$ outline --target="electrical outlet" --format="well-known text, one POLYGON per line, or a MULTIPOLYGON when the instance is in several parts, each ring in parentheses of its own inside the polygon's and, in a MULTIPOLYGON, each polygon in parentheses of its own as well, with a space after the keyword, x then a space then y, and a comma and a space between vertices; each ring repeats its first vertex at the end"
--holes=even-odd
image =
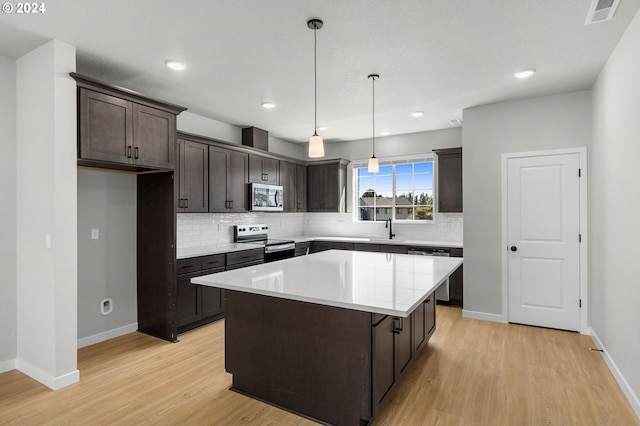
POLYGON ((99 238, 99 230, 98 228, 95 228, 91 229, 91 239, 94 240, 98 240, 99 238))

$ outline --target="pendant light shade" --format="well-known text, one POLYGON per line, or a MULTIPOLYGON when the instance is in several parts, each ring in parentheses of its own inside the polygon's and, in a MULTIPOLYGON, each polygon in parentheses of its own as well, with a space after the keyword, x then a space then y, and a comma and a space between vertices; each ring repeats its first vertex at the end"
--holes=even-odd
POLYGON ((368 164, 368 172, 371 173, 375 173, 379 172, 379 164, 378 159, 374 156, 373 156, 369 159, 368 164))
POLYGON ((321 29, 323 25, 323 21, 316 19, 312 19, 307 22, 307 27, 314 30, 314 134, 309 138, 308 149, 308 157, 315 158, 324 157, 324 146, 322 137, 317 134, 317 30, 321 29))
POLYGON ((377 74, 372 74, 367 77, 372 80, 372 156, 368 162, 368 173, 375 173, 379 172, 379 164, 378 160, 375 155, 375 80, 381 77, 377 74))
POLYGON ((324 149, 323 140, 321 136, 315 134, 309 138, 308 157, 315 158, 324 157, 324 149))

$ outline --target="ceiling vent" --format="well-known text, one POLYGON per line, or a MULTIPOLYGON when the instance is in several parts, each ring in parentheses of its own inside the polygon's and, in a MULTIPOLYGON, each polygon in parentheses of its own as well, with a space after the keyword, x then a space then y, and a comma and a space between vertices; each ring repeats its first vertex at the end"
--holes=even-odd
POLYGON ((459 118, 448 119, 449 124, 453 126, 461 126, 462 124, 462 120, 459 118))
POLYGON ((606 21, 612 19, 620 1, 621 0, 593 0, 589 10, 585 24, 586 25, 606 21))

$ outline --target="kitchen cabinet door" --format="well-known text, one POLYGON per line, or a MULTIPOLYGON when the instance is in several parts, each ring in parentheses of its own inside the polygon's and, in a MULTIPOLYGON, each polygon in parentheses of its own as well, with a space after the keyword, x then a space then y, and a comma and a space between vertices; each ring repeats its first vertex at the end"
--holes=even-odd
POLYGON ((316 162, 316 164, 309 164, 307 168, 307 185, 308 189, 307 194, 307 210, 310 212, 346 212, 346 166, 349 162, 345 160, 328 160, 321 162, 316 162))
POLYGON ((463 264, 457 270, 453 272, 449 278, 449 298, 451 305, 459 306, 463 306, 463 264))
POLYGON ((463 212, 462 190, 462 148, 451 148, 453 149, 434 150, 438 156, 438 191, 437 195, 438 199, 438 210, 440 213, 459 212, 463 212))
POLYGON ((223 300, 222 289, 213 287, 201 286, 200 290, 202 299, 201 297, 202 318, 214 316, 224 311, 223 304, 223 300))
POLYGON ((425 331, 427 335, 427 341, 435 331, 436 327, 436 299, 435 294, 431 294, 424 303, 425 307, 425 331))
POLYGON ((190 324, 200 319, 200 301, 198 296, 199 286, 195 285, 190 282, 191 278, 199 276, 201 274, 198 273, 192 274, 179 275, 177 279, 177 289, 178 293, 177 302, 177 324, 179 328, 190 324))
POLYGON ((296 210, 299 212, 307 212, 307 166, 297 164, 296 167, 296 210))
POLYGON ((152 168, 173 170, 175 165, 176 121, 175 115, 158 109, 133 103, 133 125, 134 133, 133 140, 134 144, 133 151, 133 157, 135 165, 152 168))
POLYGON ((387 401, 390 392, 400 380, 401 376, 405 373, 414 360, 413 335, 413 313, 407 318, 388 316, 372 327, 372 372, 373 414, 376 415, 387 401))
POLYGON ((297 165, 294 163, 284 161, 280 161, 280 183, 283 188, 284 197, 283 208, 283 212, 297 212, 297 174, 296 176, 297 165))
POLYGON ((248 155, 246 154, 235 151, 231 151, 229 158, 228 192, 228 198, 230 202, 229 212, 246 212, 248 209, 248 186, 247 182, 248 176, 248 155))
POLYGON ((276 185, 280 185, 280 178, 279 173, 280 161, 276 159, 261 156, 253 154, 249 154, 249 182, 276 185))
POLYGON ((425 301, 417 307, 412 316, 413 317, 414 353, 417 354, 423 349, 427 342, 426 321, 427 307, 425 301))
POLYGON ((248 196, 247 189, 248 167, 248 155, 237 151, 211 146, 209 148, 209 212, 243 212, 247 211, 248 196))
POLYGON ((78 156, 84 159, 127 164, 132 163, 130 150, 133 145, 133 103, 116 97, 86 89, 79 89, 79 149, 78 156))
POLYGON ((394 318, 396 323, 395 343, 396 349, 396 377, 400 377, 412 363, 413 359, 413 334, 411 317, 406 318, 399 317, 394 318))
POLYGON ((373 357, 372 364, 373 369, 372 373, 373 391, 373 411, 374 415, 378 412, 378 408, 393 386, 396 379, 396 370, 394 360, 394 317, 388 315, 385 319, 372 328, 372 353, 373 357))
POLYGON ((178 160, 176 164, 176 173, 178 181, 178 212, 182 213, 193 212, 208 212, 209 186, 209 170, 208 145, 181 139, 178 139, 178 160))

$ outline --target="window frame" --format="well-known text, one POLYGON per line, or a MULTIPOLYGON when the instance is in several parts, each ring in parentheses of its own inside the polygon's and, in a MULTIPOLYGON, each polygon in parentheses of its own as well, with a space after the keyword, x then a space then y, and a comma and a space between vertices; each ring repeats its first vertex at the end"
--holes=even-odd
MULTIPOLYGON (((426 162, 432 162, 432 186, 431 190, 432 206, 432 218, 420 220, 412 219, 396 219, 397 209, 402 208, 396 204, 396 171, 395 166, 392 170, 392 187, 393 203, 391 207, 392 220, 399 223, 414 224, 433 224, 436 222, 437 178, 437 158, 435 153, 429 153, 379 158, 379 167, 426 162)), ((358 223, 363 223, 382 222, 382 220, 361 220, 359 210, 360 210, 358 176, 358 169, 368 167, 368 159, 364 160, 356 160, 352 161, 352 181, 353 195, 352 199, 353 207, 353 222, 358 223)))

